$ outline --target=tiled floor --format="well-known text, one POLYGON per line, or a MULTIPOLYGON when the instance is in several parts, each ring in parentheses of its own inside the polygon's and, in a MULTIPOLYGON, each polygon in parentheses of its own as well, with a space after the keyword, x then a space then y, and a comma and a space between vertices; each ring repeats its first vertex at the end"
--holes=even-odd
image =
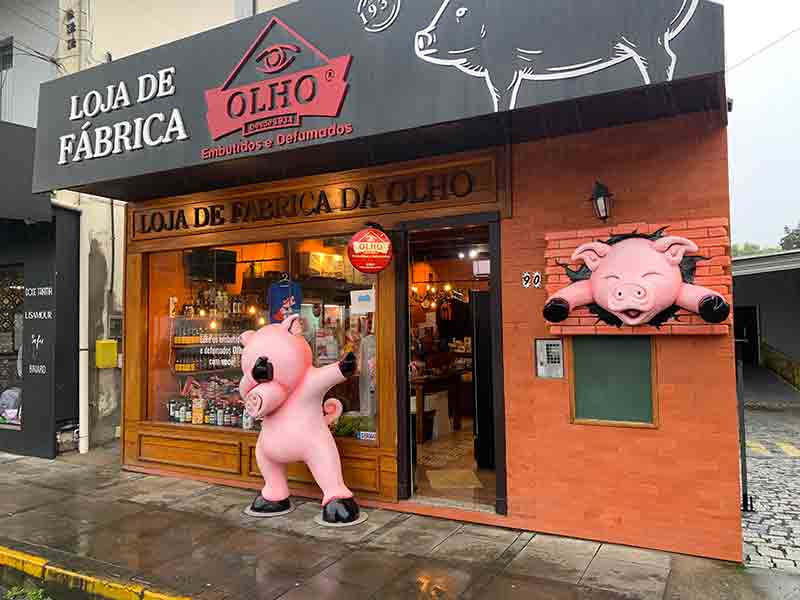
POLYGON ((135 580, 201 600, 329 598, 392 598, 623 599, 735 598, 746 600, 800 596, 800 578, 774 573, 770 580, 763 577, 764 570, 744 570, 735 565, 613 545, 404 514, 383 510, 367 510, 369 521, 353 528, 332 530, 313 523, 319 504, 296 498, 296 510, 283 518, 253 519, 242 514, 254 493, 168 478, 114 474, 117 455, 112 450, 104 455, 73 456, 53 462, 0 455, 3 468, 18 477, 15 484, 0 479, 0 544, 44 556, 56 564, 125 581, 135 580))
POLYGON ((478 469, 474 456, 473 425, 471 419, 464 418, 461 429, 443 436, 439 439, 418 446, 418 458, 426 455, 435 457, 435 466, 426 465, 424 459, 419 461, 415 470, 415 501, 425 502, 470 508, 487 507, 493 510, 496 497, 496 476, 493 470, 478 469), (438 472, 466 471, 473 473, 478 482, 475 487, 436 487, 429 473, 438 472))

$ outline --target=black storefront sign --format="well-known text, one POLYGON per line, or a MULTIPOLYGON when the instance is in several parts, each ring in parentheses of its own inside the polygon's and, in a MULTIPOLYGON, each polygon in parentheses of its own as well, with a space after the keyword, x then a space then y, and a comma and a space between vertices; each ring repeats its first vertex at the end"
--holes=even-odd
POLYGON ((193 189, 199 167, 214 175, 214 186, 275 177, 271 156, 284 151, 311 151, 333 145, 373 144, 379 136, 583 98, 716 76, 724 71, 722 7, 707 0, 565 0, 545 4, 519 0, 491 3, 480 0, 388 3, 380 15, 365 15, 348 3, 321 0, 303 1, 42 85, 34 191, 73 188, 119 196, 156 197, 193 189), (140 176, 137 187, 124 184, 140 176))

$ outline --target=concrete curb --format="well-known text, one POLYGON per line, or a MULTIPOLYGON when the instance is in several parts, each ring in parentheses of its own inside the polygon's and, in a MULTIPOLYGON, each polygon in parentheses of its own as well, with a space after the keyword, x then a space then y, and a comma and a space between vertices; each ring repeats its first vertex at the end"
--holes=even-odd
POLYGON ((100 578, 72 571, 52 565, 45 558, 17 551, 0 545, 0 566, 4 566, 35 578, 45 583, 56 584, 74 590, 79 590, 93 595, 111 600, 192 600, 185 596, 175 596, 155 590, 147 589, 142 585, 100 578))

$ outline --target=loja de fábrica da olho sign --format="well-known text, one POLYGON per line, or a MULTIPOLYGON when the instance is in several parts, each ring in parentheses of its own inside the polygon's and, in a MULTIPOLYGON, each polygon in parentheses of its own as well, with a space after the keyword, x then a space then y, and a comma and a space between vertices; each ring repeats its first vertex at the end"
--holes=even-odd
POLYGON ((425 203, 468 202, 479 189, 486 189, 489 174, 487 165, 479 165, 475 171, 459 168, 424 174, 346 183, 317 188, 272 192, 254 198, 226 200, 217 204, 208 204, 145 209, 133 212, 134 238, 166 235, 184 230, 201 230, 279 220, 285 222, 340 216, 362 212, 391 212, 425 203))

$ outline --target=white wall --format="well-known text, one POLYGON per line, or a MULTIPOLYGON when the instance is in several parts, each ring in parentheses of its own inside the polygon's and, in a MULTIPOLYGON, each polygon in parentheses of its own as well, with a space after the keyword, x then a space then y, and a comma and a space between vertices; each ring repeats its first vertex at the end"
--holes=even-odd
POLYGON ((800 360, 800 270, 795 270, 734 277, 734 306, 758 306, 760 314, 760 328, 761 340, 792 359, 800 360))
POLYGON ((57 69, 54 64, 41 59, 28 56, 26 50, 15 47, 28 47, 50 56, 55 54, 58 44, 57 35, 61 35, 62 27, 59 17, 58 0, 0 0, 0 41, 13 35, 15 46, 13 60, 13 68, 6 73, 0 98, 0 119, 21 125, 35 127, 40 84, 57 76, 57 69))

